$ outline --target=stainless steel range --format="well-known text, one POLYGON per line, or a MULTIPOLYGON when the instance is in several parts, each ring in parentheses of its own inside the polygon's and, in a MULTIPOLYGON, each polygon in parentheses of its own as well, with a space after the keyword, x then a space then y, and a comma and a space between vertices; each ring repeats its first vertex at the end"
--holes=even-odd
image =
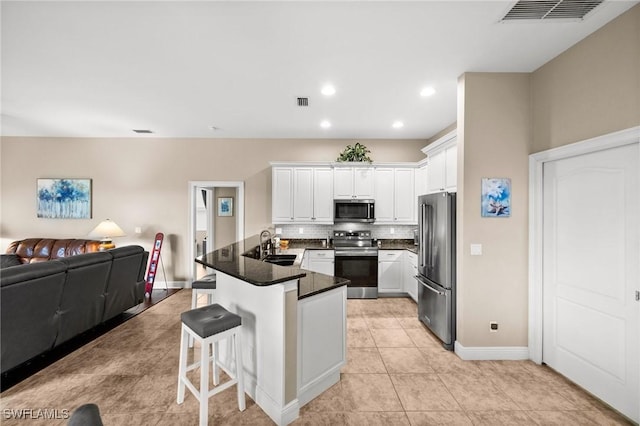
POLYGON ((333 242, 335 249, 335 266, 334 275, 340 277, 348 279, 352 282, 347 286, 347 297, 352 299, 373 298, 377 298, 378 290, 377 286, 378 280, 378 248, 373 244, 370 231, 333 231, 333 242))

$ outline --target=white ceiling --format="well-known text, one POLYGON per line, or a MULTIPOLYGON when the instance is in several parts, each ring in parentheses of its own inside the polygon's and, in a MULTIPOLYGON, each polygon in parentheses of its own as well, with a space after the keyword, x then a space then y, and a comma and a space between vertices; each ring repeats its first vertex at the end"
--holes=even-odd
POLYGON ((608 0, 580 22, 536 22, 498 23, 514 1, 448 1, 231 2, 217 1, 110 2, 2 1, 2 136, 40 136, 137 137, 131 129, 151 129, 156 137, 258 138, 428 138, 456 120, 456 80, 463 72, 531 72, 639 2, 608 0), (332 83, 338 92, 330 98, 319 94, 324 83, 332 83), (436 94, 430 97, 419 96, 422 86, 434 86, 436 94), (304 109, 295 105, 297 96, 308 96, 310 105, 304 109), (405 122, 401 130, 390 127, 396 119, 405 122), (332 127, 325 130, 318 125, 323 120, 330 120, 332 127))

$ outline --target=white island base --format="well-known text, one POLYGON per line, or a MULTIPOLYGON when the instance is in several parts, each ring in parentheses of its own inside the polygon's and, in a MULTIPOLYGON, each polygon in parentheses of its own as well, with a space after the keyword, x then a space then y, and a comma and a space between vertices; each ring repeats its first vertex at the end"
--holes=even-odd
MULTIPOLYGON (((266 286, 255 285, 217 270, 217 287, 214 296, 215 302, 242 317, 242 363, 244 367, 245 391, 266 413, 277 425, 285 425, 294 421, 299 415, 299 409, 340 380, 340 369, 346 362, 346 286, 339 287, 298 300, 298 279, 266 286)), ((225 370, 233 371, 230 352, 222 341, 220 347, 220 360, 225 370)))

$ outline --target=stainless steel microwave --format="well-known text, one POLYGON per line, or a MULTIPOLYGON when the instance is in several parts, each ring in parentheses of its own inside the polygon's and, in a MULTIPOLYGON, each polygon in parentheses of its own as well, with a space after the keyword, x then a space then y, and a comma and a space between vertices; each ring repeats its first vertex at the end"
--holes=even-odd
POLYGON ((375 221, 375 207, 373 199, 334 199, 334 222, 337 223, 351 222, 372 223, 375 221))

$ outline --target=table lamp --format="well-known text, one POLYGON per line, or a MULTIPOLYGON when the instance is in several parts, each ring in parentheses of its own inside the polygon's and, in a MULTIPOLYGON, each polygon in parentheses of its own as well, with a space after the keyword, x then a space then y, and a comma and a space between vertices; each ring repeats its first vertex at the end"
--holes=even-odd
POLYGON ((113 244, 111 238, 114 237, 120 237, 126 235, 122 229, 114 222, 109 219, 106 219, 99 224, 89 233, 89 237, 96 238, 100 238, 101 243, 98 250, 102 251, 110 249, 115 248, 115 244, 113 244))

